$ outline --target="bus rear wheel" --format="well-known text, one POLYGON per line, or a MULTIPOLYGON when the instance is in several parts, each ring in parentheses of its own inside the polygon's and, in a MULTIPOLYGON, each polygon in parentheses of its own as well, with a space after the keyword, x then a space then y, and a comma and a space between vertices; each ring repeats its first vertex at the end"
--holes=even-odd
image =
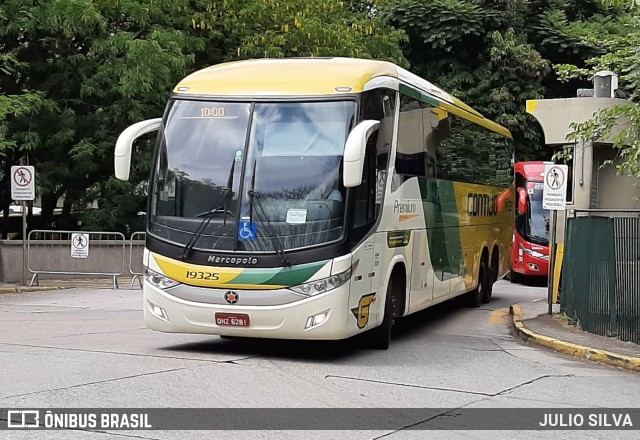
POLYGON ((496 281, 493 274, 498 272, 498 269, 488 268, 486 265, 484 269, 485 277, 485 281, 480 292, 480 296, 483 304, 485 304, 491 301, 491 297, 493 294, 493 283, 496 281))
POLYGON ((389 348, 391 337, 391 330, 393 323, 393 304, 394 282, 393 277, 389 282, 389 283, 386 295, 383 320, 380 326, 369 331, 369 335, 370 347, 374 349, 385 350, 389 348))
POLYGON ((480 307, 482 303, 486 303, 490 300, 492 292, 491 291, 492 288, 491 275, 488 269, 486 260, 484 257, 480 262, 478 277, 478 284, 476 288, 467 294, 467 300, 469 307, 475 308, 480 307))

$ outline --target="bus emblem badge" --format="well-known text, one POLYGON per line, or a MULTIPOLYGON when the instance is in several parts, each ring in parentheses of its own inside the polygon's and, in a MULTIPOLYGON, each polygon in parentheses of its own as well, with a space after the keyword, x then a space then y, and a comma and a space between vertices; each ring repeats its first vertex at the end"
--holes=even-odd
POLYGON ((232 291, 229 291, 225 292, 224 297, 225 301, 230 304, 235 304, 239 301, 239 297, 238 293, 232 291))
POLYGON ((375 301, 375 293, 371 293, 361 297, 358 303, 358 307, 350 309, 356 318, 357 325, 359 329, 362 329, 368 324, 370 312, 370 308, 371 304, 375 301))

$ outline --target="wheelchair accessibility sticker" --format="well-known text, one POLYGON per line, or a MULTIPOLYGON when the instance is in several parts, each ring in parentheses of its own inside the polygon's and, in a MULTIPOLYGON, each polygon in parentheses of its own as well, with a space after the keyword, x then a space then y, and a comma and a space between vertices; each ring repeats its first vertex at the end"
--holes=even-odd
POLYGON ((252 241, 256 239, 256 222, 240 221, 238 231, 238 240, 247 240, 252 241))

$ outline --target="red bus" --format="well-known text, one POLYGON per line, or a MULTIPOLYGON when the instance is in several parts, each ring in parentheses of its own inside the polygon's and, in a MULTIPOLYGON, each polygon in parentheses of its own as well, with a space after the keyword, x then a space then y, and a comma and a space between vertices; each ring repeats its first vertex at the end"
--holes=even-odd
POLYGON ((517 204, 516 203, 516 219, 513 237, 512 256, 511 281, 516 282, 524 276, 547 276, 549 265, 549 249, 550 211, 542 208, 544 162, 519 162, 515 164, 517 204))

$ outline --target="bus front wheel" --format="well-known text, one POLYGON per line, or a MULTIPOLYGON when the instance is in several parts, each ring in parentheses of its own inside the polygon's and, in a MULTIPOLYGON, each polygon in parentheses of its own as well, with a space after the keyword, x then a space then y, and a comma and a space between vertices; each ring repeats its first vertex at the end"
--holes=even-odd
POLYGON ((370 344, 371 348, 382 350, 385 350, 389 348, 391 337, 391 330, 393 322, 393 304, 394 282, 393 277, 389 282, 389 283, 386 295, 383 320, 380 326, 370 330, 370 344))

